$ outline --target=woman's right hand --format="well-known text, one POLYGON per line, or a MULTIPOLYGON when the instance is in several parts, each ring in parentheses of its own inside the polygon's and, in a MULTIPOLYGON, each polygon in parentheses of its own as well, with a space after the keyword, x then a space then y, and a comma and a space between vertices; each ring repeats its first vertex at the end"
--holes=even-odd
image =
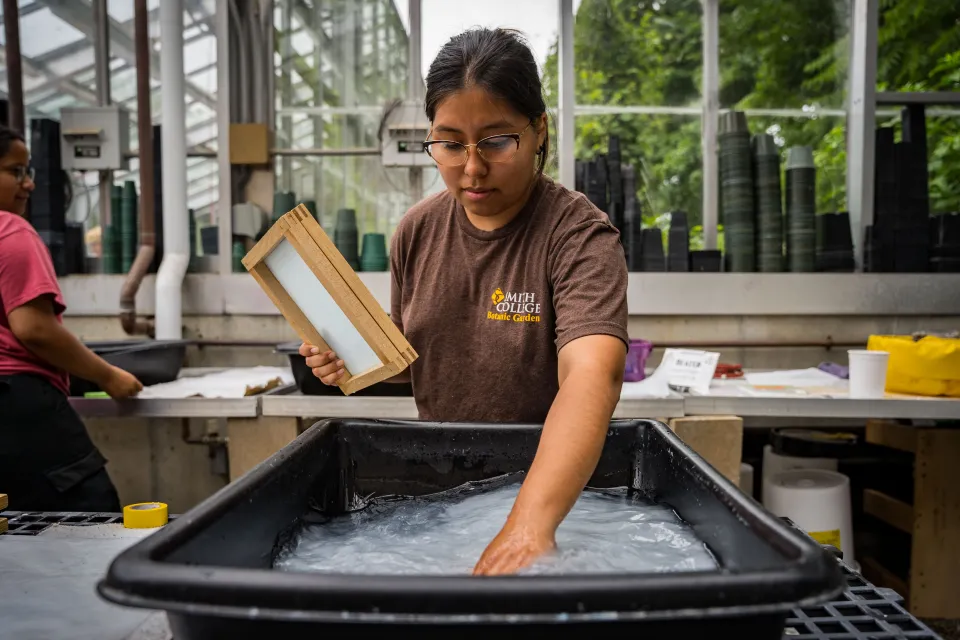
POLYGON ((344 361, 337 358, 336 354, 332 351, 322 352, 319 348, 306 343, 302 343, 299 349, 299 354, 304 357, 314 376, 321 380, 325 384, 331 386, 336 385, 337 381, 345 374, 344 361))
POLYGON ((143 388, 142 383, 134 376, 128 372, 118 367, 110 365, 107 375, 100 385, 102 390, 108 394, 113 400, 120 400, 136 396, 143 388))

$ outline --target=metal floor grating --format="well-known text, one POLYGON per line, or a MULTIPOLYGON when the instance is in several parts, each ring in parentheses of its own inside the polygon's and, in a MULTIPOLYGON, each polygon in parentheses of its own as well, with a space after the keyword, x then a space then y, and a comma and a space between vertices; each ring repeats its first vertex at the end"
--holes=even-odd
MULTIPOLYGON (((114 513, 38 512, 25 512, 8 511, 0 512, 0 516, 8 519, 8 529, 5 535, 17 535, 36 536, 55 524, 78 526, 101 524, 122 524, 123 520, 122 514, 114 513)), ((176 516, 170 515, 169 520, 174 520, 176 516)))
POLYGON ((902 607, 903 598, 891 589, 875 587, 845 565, 841 565, 849 586, 840 600, 822 605, 794 609, 786 621, 783 640, 939 640, 938 636, 902 607))

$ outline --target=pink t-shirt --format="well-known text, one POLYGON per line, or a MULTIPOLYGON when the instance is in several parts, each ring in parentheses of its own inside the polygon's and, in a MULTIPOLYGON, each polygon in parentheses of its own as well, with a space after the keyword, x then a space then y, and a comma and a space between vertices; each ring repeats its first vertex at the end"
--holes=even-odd
POLYGON ((5 211, 0 211, 0 313, 0 376, 18 374, 34 374, 44 377, 65 394, 69 394, 69 378, 66 372, 56 368, 31 353, 19 342, 10 329, 8 315, 13 310, 41 296, 52 296, 57 320, 61 322, 65 307, 49 251, 33 227, 23 218, 5 211))

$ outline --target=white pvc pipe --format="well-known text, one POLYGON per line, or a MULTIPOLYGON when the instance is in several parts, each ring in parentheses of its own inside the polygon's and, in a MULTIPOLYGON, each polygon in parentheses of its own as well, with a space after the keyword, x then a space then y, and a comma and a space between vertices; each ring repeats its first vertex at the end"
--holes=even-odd
POLYGON ((163 257, 157 276, 155 322, 157 339, 182 339, 182 288, 189 261, 189 225, 187 201, 185 101, 185 78, 183 56, 183 0, 165 0, 160 3, 159 16, 162 37, 160 55, 162 139, 163 257))

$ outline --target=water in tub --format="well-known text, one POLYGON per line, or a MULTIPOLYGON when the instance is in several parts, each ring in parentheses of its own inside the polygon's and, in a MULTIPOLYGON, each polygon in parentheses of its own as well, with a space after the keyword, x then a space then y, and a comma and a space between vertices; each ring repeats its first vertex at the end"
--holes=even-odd
MULTIPOLYGON (((401 497, 378 497, 352 513, 300 524, 275 557, 275 570, 365 574, 469 574, 487 544, 503 525, 520 488, 521 476, 509 476, 479 483, 470 483, 442 493, 417 498, 401 497)), ((704 544, 671 508, 649 502, 624 489, 587 489, 583 493, 556 533, 557 550, 520 573, 533 574, 626 573, 674 572, 716 569, 717 563, 704 544)))

